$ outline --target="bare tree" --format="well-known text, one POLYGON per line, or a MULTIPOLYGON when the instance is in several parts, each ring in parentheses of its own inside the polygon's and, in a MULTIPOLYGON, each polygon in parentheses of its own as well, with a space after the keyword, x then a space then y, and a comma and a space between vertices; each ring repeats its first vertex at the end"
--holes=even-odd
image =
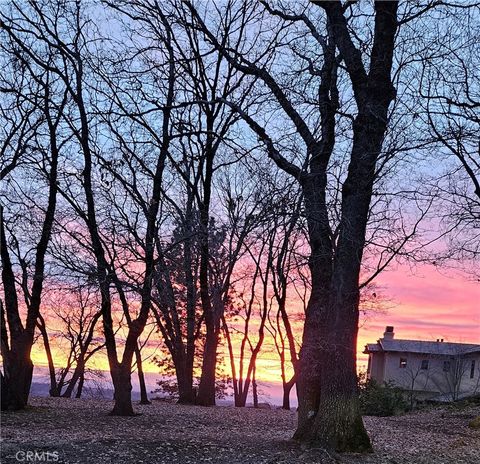
POLYGON ((57 388, 60 395, 69 398, 73 393, 76 386, 77 388, 76 396, 78 399, 83 391, 81 386, 84 382, 86 365, 93 355, 104 348, 104 341, 100 342, 98 334, 96 331, 97 323, 101 317, 101 313, 98 308, 98 304, 95 300, 96 294, 90 290, 79 288, 75 293, 76 301, 72 302, 75 307, 65 310, 65 305, 53 311, 57 316, 65 325, 65 333, 60 334, 67 339, 70 345, 67 366, 60 370, 60 374, 57 383, 57 388), (70 378, 67 381, 67 375, 69 372, 69 361, 74 360, 75 367, 70 378), (66 387, 64 391, 62 393, 62 387, 66 387))
POLYGON ((299 271, 298 267, 307 263, 299 263, 302 250, 298 250, 299 235, 303 238, 303 232, 299 226, 300 210, 302 199, 300 194, 292 207, 288 203, 288 198, 285 202, 291 211, 285 218, 280 213, 274 221, 274 227, 279 231, 280 241, 275 258, 271 261, 273 290, 278 309, 272 318, 269 310, 269 320, 276 349, 280 359, 283 394, 282 406, 285 410, 290 410, 290 393, 296 382, 296 374, 298 366, 298 345, 292 325, 292 318, 287 309, 287 301, 288 289, 295 285, 299 271), (293 371, 293 375, 287 379, 287 371, 293 371), (288 353, 288 359, 291 369, 287 369, 287 358, 286 353, 288 353))
POLYGON ((185 2, 199 27, 227 60, 240 71, 262 80, 296 128, 306 148, 306 158, 300 167, 283 156, 263 127, 241 108, 236 107, 248 125, 265 144, 269 155, 278 167, 297 179, 301 186, 306 207, 311 251, 310 262, 312 289, 306 317, 297 384, 299 399, 299 422, 295 437, 305 441, 313 441, 340 450, 364 450, 370 448, 369 438, 363 426, 358 405, 355 365, 356 337, 358 320, 359 282, 361 259, 365 243, 365 234, 377 160, 380 153, 387 126, 388 107, 395 96, 391 75, 395 33, 397 29, 397 2, 376 2, 374 15, 375 27, 368 73, 349 29, 345 10, 340 2, 321 2, 316 5, 325 12, 327 37, 323 37, 305 14, 292 16, 266 8, 285 19, 301 22, 312 35, 324 52, 322 68, 317 71, 321 77, 319 88, 320 140, 315 136, 309 126, 267 67, 249 59, 237 48, 217 36, 190 2, 185 2), (357 108, 353 124, 353 140, 348 173, 343 185, 340 224, 333 238, 326 200, 327 190, 327 171, 335 141, 335 117, 338 106, 337 75, 339 60, 335 53, 337 47, 350 79, 357 108))
POLYGON ((50 3, 42 6, 28 1, 28 9, 22 9, 22 15, 4 18, 2 25, 10 38, 38 67, 55 75, 62 81, 74 105, 75 119, 70 119, 70 128, 83 156, 83 168, 81 176, 85 207, 63 189, 62 194, 83 221, 89 233, 92 251, 96 262, 96 276, 100 290, 102 318, 109 364, 115 391, 115 405, 112 413, 119 415, 133 415, 131 400, 131 373, 132 359, 138 346, 137 341, 146 324, 150 308, 155 256, 155 241, 161 196, 162 177, 170 139, 170 117, 175 77, 174 72, 174 58, 168 42, 172 40, 164 17, 165 35, 163 42, 165 46, 165 71, 167 86, 165 96, 165 107, 160 110, 162 117, 160 133, 153 134, 159 142, 158 151, 151 178, 151 189, 147 202, 148 206, 143 211, 145 227, 142 242, 142 255, 140 261, 144 267, 142 281, 139 287, 140 308, 137 316, 130 322, 122 359, 118 358, 112 315, 112 297, 111 293, 112 271, 107 248, 99 224, 99 215, 94 193, 95 157, 98 152, 95 146, 92 128, 92 117, 89 105, 89 98, 93 94, 86 91, 90 40, 95 40, 87 35, 87 22, 81 10, 81 4, 71 5, 50 3), (39 45, 55 51, 57 59, 54 65, 50 64, 39 51, 39 45), (51 22, 55 24, 52 29, 47 25, 51 22), (36 47, 30 46, 34 39, 36 47))
MULTIPOLYGON (((10 82, 3 80, 1 93, 13 96, 20 114, 19 121, 10 116, 4 129, 7 136, 2 146, 2 158, 7 164, 2 167, 2 181, 7 181, 8 187, 2 191, 2 201, 6 205, 0 209, 0 228, 3 298, 1 305, 1 349, 3 361, 2 388, 2 409, 23 409, 27 403, 33 370, 33 365, 30 356, 40 312, 45 275, 46 258, 56 211, 58 186, 57 179, 60 151, 63 141, 59 128, 67 101, 67 93, 61 90, 58 77, 48 66, 43 67, 30 60, 28 52, 19 43, 8 20, 2 11, 0 18, 3 43, 1 51, 5 59, 4 63, 6 70, 22 76, 10 82), (12 177, 17 169, 25 169, 46 185, 48 193, 45 198, 36 199, 31 193, 12 177), (27 237, 32 241, 26 244, 27 236, 18 236, 14 224, 17 216, 22 216, 22 209, 32 208, 31 223, 37 222, 40 230, 39 235, 27 237), (26 312, 26 322, 22 322, 19 295, 23 295, 26 312), (12 252, 16 254, 17 262, 12 261, 12 252), (21 269, 16 273, 15 264, 21 269)), ((3 100, 2 111, 7 111, 11 103, 7 97, 3 100)), ((47 63, 53 62, 53 53, 46 52, 45 59, 47 63)))
POLYGON ((455 355, 443 360, 443 368, 432 375, 432 380, 447 400, 456 401, 466 394, 474 396, 478 392, 480 385, 480 378, 478 368, 478 359, 467 350, 463 350, 455 355), (469 384, 467 392, 464 390, 468 381, 469 384))
MULTIPOLYGON (((268 294, 273 248, 272 242, 276 234, 275 228, 269 230, 262 228, 259 237, 251 243, 245 244, 252 264, 251 268, 247 268, 247 272, 252 275, 249 279, 246 275, 242 280, 245 287, 237 297, 234 293, 231 298, 235 301, 236 308, 233 314, 243 319, 243 327, 235 329, 241 337, 238 359, 238 369, 237 369, 231 336, 233 327, 229 327, 224 317, 223 327, 227 342, 232 372, 232 377, 234 392, 234 402, 236 407, 244 407, 248 397, 250 386, 256 387, 255 372, 257 358, 264 342, 268 312, 270 307, 270 299, 268 294), (256 318, 258 318, 258 326, 251 330, 256 318)), ((255 392, 253 396, 257 399, 255 392)))
POLYGON ((478 58, 480 48, 478 38, 480 27, 475 15, 478 15, 478 5, 469 7, 466 3, 465 8, 447 17, 445 27, 445 35, 434 42, 429 58, 422 61, 419 70, 419 80, 422 98, 421 102, 424 112, 424 119, 432 144, 438 155, 442 156, 444 167, 433 181, 436 189, 438 208, 438 216, 442 218, 449 243, 447 250, 435 253, 434 259, 438 261, 446 257, 451 264, 452 259, 466 267, 465 263, 473 264, 470 268, 474 275, 478 274, 475 270, 476 261, 480 253, 479 245, 480 197, 480 121, 479 66, 478 58))

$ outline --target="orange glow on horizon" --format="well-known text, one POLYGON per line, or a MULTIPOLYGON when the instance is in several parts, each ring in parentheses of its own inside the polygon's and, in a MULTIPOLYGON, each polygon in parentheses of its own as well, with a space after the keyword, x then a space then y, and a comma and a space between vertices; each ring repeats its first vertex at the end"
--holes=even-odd
MULTIPOLYGON (((357 356, 359 371, 366 368, 366 356, 362 353, 366 343, 372 343, 382 336, 386 325, 393 325, 395 329, 395 337, 405 339, 433 340, 440 338, 450 341, 480 343, 480 287, 477 283, 464 280, 457 276, 448 277, 440 274, 432 268, 424 266, 421 270, 421 275, 411 276, 404 267, 382 274, 377 283, 382 286, 386 295, 393 300, 394 306, 385 313, 369 315, 359 331, 357 356)), ((268 333, 257 361, 257 381, 278 384, 281 380, 278 356, 268 333)), ((47 363, 42 344, 40 340, 32 351, 32 359, 35 365, 45 367, 47 363)), ((97 353, 93 359, 92 366, 98 369, 108 371, 108 360, 104 353, 97 353)), ((155 339, 144 348, 144 358, 150 358, 161 342, 159 334, 151 334, 155 339)), ((65 362, 66 355, 59 346, 52 346, 53 355, 57 369, 65 362)), ((147 359, 143 366, 146 373, 160 375, 158 367, 147 359)), ((226 372, 230 372, 229 357, 224 343, 222 349, 226 372)), ((232 332, 234 345, 235 353, 237 357, 241 334, 232 332)), ((302 322, 297 320, 292 323, 299 341, 301 338, 302 322)), ((302 304, 297 301, 291 304, 296 310, 301 311, 302 304)), ((290 365, 288 375, 293 374, 290 365)), ((119 356, 122 349, 120 345, 119 356)), ((238 367, 238 357, 236 361, 238 367)))

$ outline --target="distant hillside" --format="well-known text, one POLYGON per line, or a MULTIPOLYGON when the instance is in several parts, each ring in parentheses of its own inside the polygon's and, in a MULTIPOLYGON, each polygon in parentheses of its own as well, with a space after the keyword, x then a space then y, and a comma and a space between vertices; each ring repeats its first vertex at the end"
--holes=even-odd
MULTIPOLYGON (((84 391, 82 397, 89 398, 99 398, 109 399, 113 398, 113 390, 109 388, 102 387, 101 389, 85 386, 84 391)), ((49 397, 49 385, 48 383, 36 381, 37 382, 32 382, 30 393, 31 396, 38 397, 49 397)), ((140 393, 134 389, 132 392, 132 400, 140 400, 140 393)))

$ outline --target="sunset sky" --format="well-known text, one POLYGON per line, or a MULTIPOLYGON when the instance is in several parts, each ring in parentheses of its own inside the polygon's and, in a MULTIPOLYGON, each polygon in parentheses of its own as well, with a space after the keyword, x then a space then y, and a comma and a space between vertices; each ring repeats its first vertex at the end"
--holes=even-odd
MULTIPOLYGON (((379 277, 378 284, 383 286, 386 296, 393 300, 391 309, 385 314, 381 314, 367 321, 366 325, 359 330, 359 352, 367 342, 374 342, 382 335, 386 325, 393 325, 395 329, 395 337, 405 339, 412 339, 435 340, 439 337, 451 342, 480 343, 480 286, 478 282, 468 281, 463 277, 453 272, 448 276, 429 266, 417 267, 413 275, 409 267, 401 267, 393 271, 387 272, 379 277)), ((359 365, 365 362, 365 357, 359 353, 359 365)))
MULTIPOLYGON (((388 309, 384 312, 376 314, 369 314, 360 327, 358 343, 358 366, 360 370, 366 368, 366 357, 362 352, 366 343, 374 342, 382 336, 386 325, 394 325, 396 338, 434 340, 438 338, 456 342, 480 343, 480 285, 454 272, 439 272, 431 266, 419 266, 413 270, 405 266, 384 273, 379 276, 377 283, 381 288, 382 293, 388 300, 388 309)), ((278 358, 268 338, 258 360, 257 371, 258 379, 269 386, 264 388, 272 401, 278 402, 280 397, 280 374, 278 358)), ((37 344, 32 354, 37 370, 37 380, 45 377, 46 359, 41 344, 37 344)), ((158 375, 158 367, 152 363, 146 362, 145 367, 149 389, 153 389, 158 375)), ((107 370, 106 356, 96 356, 95 367, 107 370)), ((158 339, 151 342, 151 351, 160 344, 158 339)), ((301 336, 301 322, 296 324, 299 340, 301 336)), ((56 359, 59 363, 63 354, 56 351, 56 359)), ((137 383, 137 379, 135 374, 132 379, 135 390, 137 383)), ((110 376, 106 371, 106 380, 110 376)))
POLYGON ((381 275, 378 280, 379 284, 385 286, 385 293, 394 300, 395 307, 390 310, 386 316, 382 316, 369 323, 369 329, 374 332, 383 328, 385 321, 390 325, 394 325, 400 338, 414 338, 435 339, 439 337, 451 341, 480 342, 480 284, 455 273, 439 272, 431 266, 423 266, 417 268, 414 275, 408 267, 399 268, 381 275))

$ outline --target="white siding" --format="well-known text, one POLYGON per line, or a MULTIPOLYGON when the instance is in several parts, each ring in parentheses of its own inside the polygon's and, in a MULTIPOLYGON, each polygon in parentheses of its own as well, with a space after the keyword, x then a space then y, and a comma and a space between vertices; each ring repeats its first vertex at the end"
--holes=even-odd
POLYGON ((370 353, 372 357, 371 364, 370 377, 376 380, 380 383, 389 381, 406 390, 411 391, 424 392, 426 397, 438 397, 443 396, 445 400, 451 400, 475 394, 480 392, 480 354, 453 357, 445 356, 437 356, 425 354, 389 352, 370 353), (473 360, 476 365, 471 379, 471 364, 473 360), (422 361, 428 361, 428 369, 422 369, 422 361), (401 358, 406 359, 406 367, 400 367, 401 358), (449 370, 444 372, 444 362, 449 362, 449 370))

